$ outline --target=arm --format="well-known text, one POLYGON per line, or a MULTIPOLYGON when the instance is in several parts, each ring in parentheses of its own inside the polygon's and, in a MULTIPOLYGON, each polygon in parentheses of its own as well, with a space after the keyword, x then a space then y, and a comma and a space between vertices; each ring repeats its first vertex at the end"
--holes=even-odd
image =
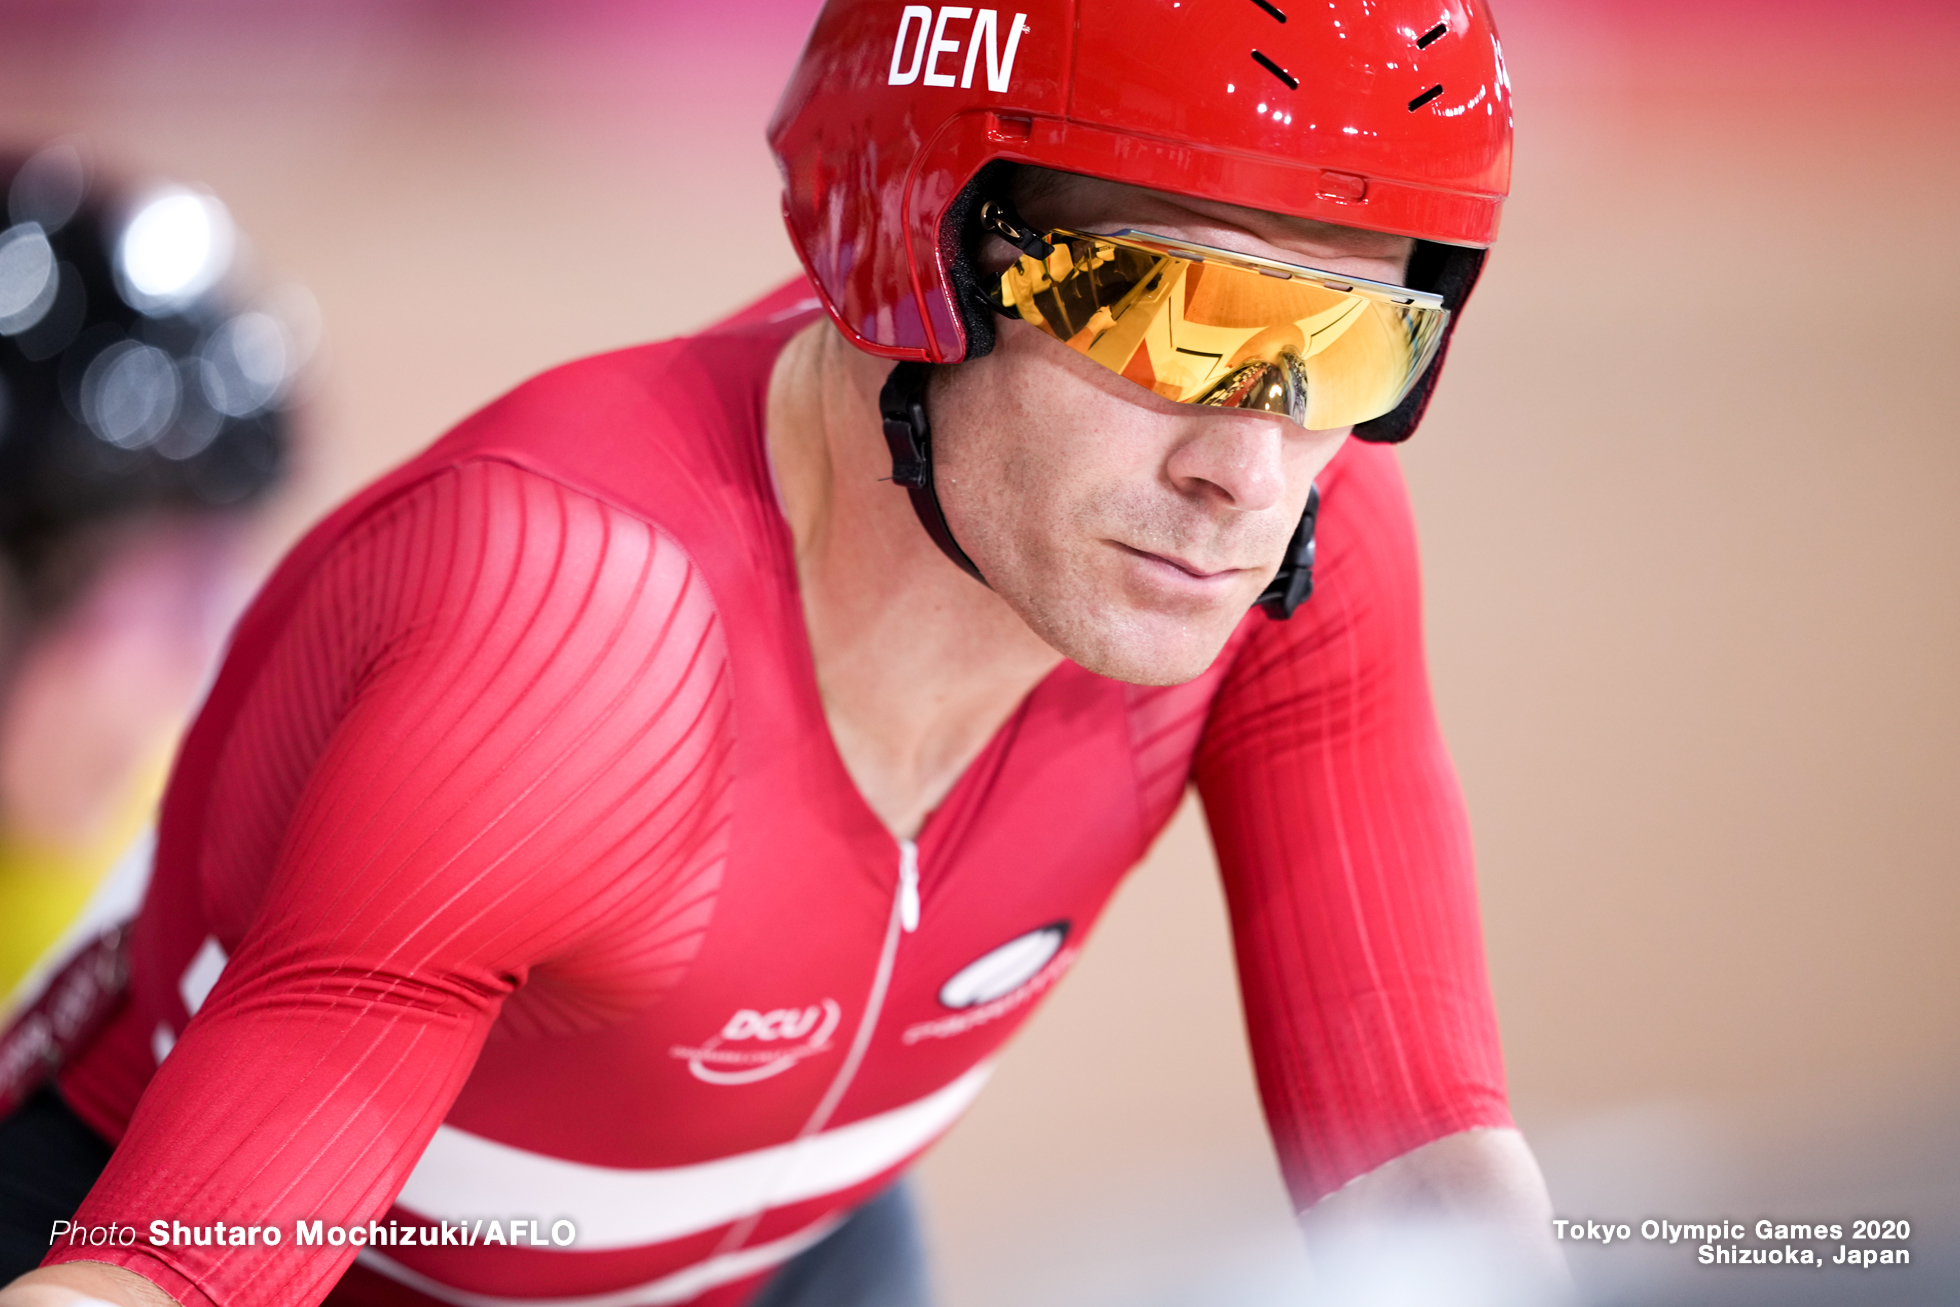
POLYGON ((1361 1176, 1301 1214, 1309 1233, 1338 1234, 1342 1229, 1412 1218, 1457 1219, 1539 1234, 1549 1229, 1552 1206, 1537 1164, 1521 1134, 1512 1128, 1485 1128, 1451 1134, 1421 1146, 1361 1176))
POLYGON ((0 1307, 75 1307, 92 1302, 106 1302, 116 1307, 178 1307, 177 1301, 149 1280, 121 1267, 95 1262, 74 1262, 31 1271, 0 1291, 0 1307))
MULTIPOLYGON (((295 1220, 344 1225, 382 1219, 466 1079, 492 1023, 552 979, 553 1003, 526 1016, 533 1026, 600 1024, 637 1011, 679 977, 700 936, 720 865, 726 706, 719 624, 683 553, 643 523, 505 465, 473 465, 437 476, 334 546, 254 675, 200 803, 215 814, 192 849, 209 919, 247 922, 218 983, 158 1070, 77 1223, 279 1225, 282 1247, 57 1248, 50 1261, 115 1264, 187 1303, 316 1303, 340 1277, 354 1250, 297 1247, 295 1220)), ((93 1265, 69 1272, 125 1294, 129 1283, 93 1265)), ((149 904, 145 917, 186 904, 149 904)))
POLYGON ((1308 1228, 1325 1238, 1384 1219, 1466 1219, 1498 1223, 1539 1258, 1554 1258, 1541 1179, 1507 1112, 1495 1021, 1484 963, 1468 830, 1456 779, 1435 722, 1423 656, 1415 542, 1398 468, 1390 451, 1351 444, 1323 478, 1322 547, 1316 594, 1288 623, 1258 619, 1225 678, 1200 749, 1196 774, 1220 857, 1259 1085, 1283 1171, 1308 1228))
POLYGON ((1543 1179, 1525 1139, 1513 1128, 1489 1128, 1460 1132, 1432 1141, 1361 1176, 1301 1214, 1301 1223, 1317 1262, 1339 1262, 1359 1249, 1367 1250, 1412 1229, 1458 1229, 1476 1232, 1478 1258, 1510 1279, 1540 1286, 1551 1295, 1566 1295, 1571 1287, 1563 1258, 1549 1235, 1552 1207, 1543 1179))

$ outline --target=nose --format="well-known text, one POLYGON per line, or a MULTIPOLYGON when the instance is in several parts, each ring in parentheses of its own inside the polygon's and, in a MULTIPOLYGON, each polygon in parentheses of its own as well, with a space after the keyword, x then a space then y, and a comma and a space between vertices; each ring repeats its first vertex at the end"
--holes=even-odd
POLYGON ((1193 412, 1178 443, 1171 450, 1165 469, 1175 488, 1183 495, 1216 501, 1235 510, 1253 512, 1267 510, 1283 502, 1285 491, 1285 423, 1279 418, 1211 411, 1193 412))

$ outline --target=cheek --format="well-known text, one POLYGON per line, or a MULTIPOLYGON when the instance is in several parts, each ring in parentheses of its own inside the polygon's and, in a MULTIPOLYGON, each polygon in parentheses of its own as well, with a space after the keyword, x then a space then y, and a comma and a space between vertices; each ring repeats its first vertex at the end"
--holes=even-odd
POLYGON ((942 505, 954 534, 996 585, 1012 580, 1012 589, 1023 590, 1034 576, 1050 576, 1072 569, 1071 557, 1079 550, 1082 524, 1092 497, 1078 481, 1088 464, 1044 442, 1018 438, 1018 433, 996 427, 988 439, 963 442, 948 451, 936 468, 942 505))
POLYGON ((993 555, 996 568, 1026 565, 1049 569, 1066 566, 1069 555, 1082 549, 1096 521, 1133 481, 1155 482, 1155 469, 1135 432, 1128 430, 1137 414, 1066 369, 1005 331, 1001 348, 983 360, 950 368, 933 393, 935 476, 950 526, 978 563, 982 552, 993 555))

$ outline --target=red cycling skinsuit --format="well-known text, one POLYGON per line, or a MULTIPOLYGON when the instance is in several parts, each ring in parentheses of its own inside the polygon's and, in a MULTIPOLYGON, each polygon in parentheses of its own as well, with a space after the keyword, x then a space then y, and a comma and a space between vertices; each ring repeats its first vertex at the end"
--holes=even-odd
POLYGON ((1250 614, 1207 674, 1174 689, 1128 687, 1064 662, 1031 693, 909 845, 893 839, 860 799, 832 746, 814 681, 792 554, 762 438, 765 384, 781 344, 816 313, 801 282, 701 336, 586 360, 525 384, 341 509, 293 551, 250 610, 180 758, 161 821, 155 878, 132 941, 131 1002, 60 1083, 74 1109, 119 1147, 76 1223, 136 1227, 132 1246, 59 1247, 49 1260, 112 1260, 148 1277, 186 1304, 318 1302, 378 1302, 735 1303, 941 1135, 981 1087, 991 1057, 1074 958, 1100 908, 1196 780, 1219 849, 1260 1085, 1284 1172, 1301 1205, 1442 1134, 1508 1122, 1459 791, 1435 725, 1423 662, 1413 533, 1394 455, 1351 443, 1324 475, 1317 594, 1289 623, 1250 614), (299 1244, 295 1222, 366 1242, 299 1244))

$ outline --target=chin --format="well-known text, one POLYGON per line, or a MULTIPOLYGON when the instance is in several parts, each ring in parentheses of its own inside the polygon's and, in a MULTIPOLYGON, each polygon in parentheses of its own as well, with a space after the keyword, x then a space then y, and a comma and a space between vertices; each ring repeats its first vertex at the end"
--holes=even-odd
POLYGON ((1048 645, 1085 669, 1114 680, 1150 687, 1184 684, 1208 671, 1244 615, 1244 611, 1209 611, 1199 614, 1109 604, 1083 607, 1050 622, 1024 612, 1023 616, 1048 645))

